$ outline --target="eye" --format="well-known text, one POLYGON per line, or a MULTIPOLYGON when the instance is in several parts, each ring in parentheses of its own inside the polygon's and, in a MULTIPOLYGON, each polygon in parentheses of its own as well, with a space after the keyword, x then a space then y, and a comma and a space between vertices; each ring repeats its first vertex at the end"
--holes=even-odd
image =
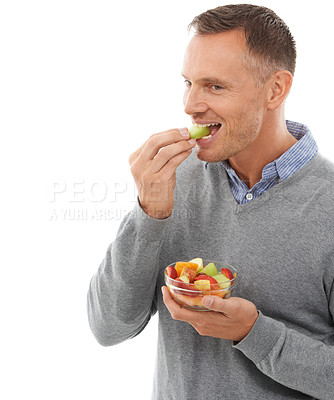
POLYGON ((188 80, 186 80, 184 81, 187 87, 190 87, 191 86, 191 82, 188 80))
POLYGON ((220 91, 224 89, 222 86, 216 85, 211 85, 211 89, 212 87, 214 91, 220 91))

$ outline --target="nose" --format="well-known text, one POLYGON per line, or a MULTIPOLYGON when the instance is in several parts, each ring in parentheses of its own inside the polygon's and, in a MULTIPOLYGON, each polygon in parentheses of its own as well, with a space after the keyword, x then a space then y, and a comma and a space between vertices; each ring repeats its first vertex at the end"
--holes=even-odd
POLYGON ((192 115, 198 113, 203 113, 207 111, 208 110, 208 106, 205 101, 204 97, 201 94, 199 89, 195 89, 193 86, 187 90, 186 91, 184 95, 183 101, 184 103, 184 110, 188 115, 192 115))

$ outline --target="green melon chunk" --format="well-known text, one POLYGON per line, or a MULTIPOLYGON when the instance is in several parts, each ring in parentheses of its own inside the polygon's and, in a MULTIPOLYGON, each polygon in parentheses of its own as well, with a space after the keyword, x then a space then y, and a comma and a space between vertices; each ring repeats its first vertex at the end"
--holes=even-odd
POLYGON ((214 263, 210 262, 212 263, 209 263, 199 272, 210 276, 218 275, 218 271, 214 263))
POLYGON ((218 282, 219 286, 223 289, 225 289, 229 287, 231 283, 229 279, 225 275, 221 274, 218 274, 213 276, 213 278, 218 282))
POLYGON ((189 283, 190 281, 188 276, 186 275, 182 275, 178 278, 181 280, 185 283, 189 283))
POLYGON ((207 127, 198 127, 194 125, 190 128, 189 127, 190 138, 194 139, 198 139, 208 135, 210 134, 210 128, 206 126, 207 127))

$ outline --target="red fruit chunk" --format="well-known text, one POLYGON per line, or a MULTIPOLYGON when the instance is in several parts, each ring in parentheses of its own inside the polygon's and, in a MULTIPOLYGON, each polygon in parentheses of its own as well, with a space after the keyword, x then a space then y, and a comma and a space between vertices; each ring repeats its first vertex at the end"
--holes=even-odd
POLYGON ((196 271, 190 268, 186 267, 184 267, 180 275, 181 276, 185 275, 188 276, 189 280, 190 283, 194 283, 193 282, 196 277, 196 271))
POLYGON ((222 268, 221 273, 222 274, 224 275, 230 280, 234 279, 234 277, 231 271, 227 268, 222 268))
MULTIPOLYGON (((186 285, 181 279, 177 278, 177 280, 176 278, 174 283, 173 281, 173 286, 177 287, 178 288, 184 288, 184 285, 186 285)), ((181 293, 183 292, 176 289, 172 289, 173 293, 181 293)))
POLYGON ((166 272, 168 276, 172 279, 176 279, 177 277, 177 272, 174 267, 174 266, 171 265, 167 267, 166 272))
POLYGON ((184 282, 182 279, 178 278, 174 280, 176 281, 172 283, 175 285, 173 286, 184 289, 189 289, 188 284, 189 283, 184 282))
POLYGON ((184 284, 184 287, 182 288, 189 290, 189 292, 184 292, 183 294, 186 296, 193 297, 197 297, 201 292, 196 288, 195 288, 193 284, 184 284))
POLYGON ((192 284, 191 285, 184 282, 179 278, 177 278, 176 280, 175 278, 174 286, 179 288, 182 289, 191 290, 192 292, 183 291, 176 289, 172 289, 172 292, 176 294, 180 294, 191 297, 195 297, 198 296, 199 291, 195 288, 194 288, 192 284))

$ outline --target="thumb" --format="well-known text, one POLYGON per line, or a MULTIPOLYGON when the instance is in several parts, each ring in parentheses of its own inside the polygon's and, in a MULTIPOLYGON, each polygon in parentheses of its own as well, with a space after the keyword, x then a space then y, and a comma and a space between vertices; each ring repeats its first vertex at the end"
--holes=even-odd
POLYGON ((230 307, 231 309, 228 299, 224 300, 218 296, 210 295, 208 295, 203 297, 202 302, 203 306, 213 311, 221 312, 222 313, 226 315, 230 314, 230 307))

